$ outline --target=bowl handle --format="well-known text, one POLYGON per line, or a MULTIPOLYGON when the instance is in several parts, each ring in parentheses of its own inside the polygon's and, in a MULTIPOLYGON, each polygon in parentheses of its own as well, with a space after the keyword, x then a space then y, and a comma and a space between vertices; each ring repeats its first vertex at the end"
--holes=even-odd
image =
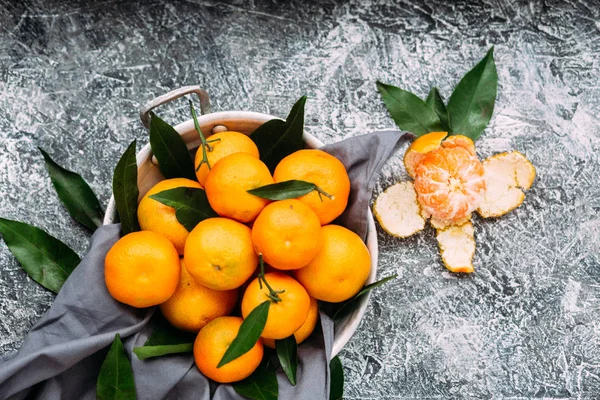
POLYGON ((172 101, 187 94, 194 93, 200 98, 200 110, 201 114, 206 114, 211 112, 210 101, 208 93, 199 86, 186 86, 171 91, 152 100, 145 104, 140 111, 140 117, 143 124, 146 128, 150 128, 150 111, 159 106, 172 101))

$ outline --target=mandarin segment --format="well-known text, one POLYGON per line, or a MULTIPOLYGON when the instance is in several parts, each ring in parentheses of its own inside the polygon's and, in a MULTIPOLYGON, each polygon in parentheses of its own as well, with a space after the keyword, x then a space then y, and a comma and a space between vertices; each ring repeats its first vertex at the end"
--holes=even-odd
POLYGON ((412 235, 420 231, 424 228, 426 220, 421 213, 421 209, 417 201, 416 193, 412 182, 401 182, 391 186, 378 196, 374 203, 373 208, 374 214, 383 229, 388 233, 396 237, 404 238, 412 235))
POLYGON ((483 201, 477 210, 478 214, 485 218, 496 217, 502 216, 516 208, 523 203, 525 195, 523 191, 529 189, 535 179, 536 172, 534 167, 531 163, 524 155, 517 151, 505 153, 501 153, 488 158, 483 163, 487 188, 483 201))
MULTIPOLYGON (((252 140, 246 135, 242 133, 234 131, 226 131, 214 134, 208 137, 210 149, 207 149, 206 155, 211 168, 220 160, 228 155, 241 152, 249 154, 257 158, 259 157, 259 150, 252 140)), ((196 175, 199 183, 204 186, 210 171, 207 164, 204 163, 198 168, 203 159, 203 153, 200 147, 195 155, 195 161, 196 175)))
POLYGON ((184 178, 174 178, 161 181, 151 188, 143 197, 139 204, 137 212, 139 223, 142 230, 155 232, 166 236, 174 245, 180 255, 182 255, 184 250, 185 242, 189 233, 185 227, 177 220, 175 209, 149 197, 154 194, 159 193, 163 191, 180 187, 201 188, 200 183, 184 178))
MULTIPOLYGON (((299 329, 306 320, 310 306, 310 298, 303 286, 293 278, 283 273, 276 272, 265 274, 264 278, 273 290, 279 292, 278 295, 281 301, 277 302, 271 302, 268 314, 267 322, 261 336, 270 339, 283 339, 291 335, 299 329)), ((270 299, 267 295, 271 292, 264 283, 259 283, 258 277, 249 284, 244 293, 241 305, 242 315, 245 319, 252 310, 265 301, 270 299)))
POLYGON ((350 189, 350 180, 342 162, 335 157, 323 151, 314 149, 307 149, 297 151, 284 158, 277 166, 273 175, 275 182, 278 183, 289 180, 301 180, 313 183, 332 197, 321 196, 316 190, 298 198, 312 209, 319 218, 321 225, 325 225, 341 215, 347 206, 350 189))
POLYGON ((207 178, 205 187, 207 198, 213 210, 223 217, 234 219, 240 222, 247 223, 253 221, 270 201, 248 193, 248 190, 275 183, 267 166, 255 156, 247 153, 234 153, 223 158, 214 165, 207 178))
POLYGON ((358 293, 368 278, 371 268, 371 261, 369 251, 360 237, 348 229, 337 225, 328 225, 323 227, 323 246, 315 258, 305 267, 295 271, 295 275, 298 280, 306 289, 310 296, 320 300, 337 303, 346 300, 358 293))
POLYGON ((468 217, 481 203, 486 190, 486 184, 484 178, 484 170, 480 161, 466 149, 460 146, 447 148, 441 147, 426 154, 416 168, 416 176, 414 185, 421 207, 429 214, 438 220, 452 223, 468 217))
POLYGON ((305 266, 316 256, 322 245, 322 231, 320 222, 316 214, 304 203, 295 199, 274 202, 263 209, 255 221, 252 228, 252 239, 257 253, 262 255, 265 262, 274 268, 282 270, 288 270, 297 269, 305 266))
POLYGON ((185 246, 184 257, 187 270, 197 283, 212 289, 219 290, 229 290, 238 288, 252 275, 258 264, 258 257, 255 252, 252 242, 252 236, 250 228, 236 221, 225 218, 211 218, 202 221, 191 231, 185 246))
POLYGON ((425 154, 440 147, 441 141, 449 134, 446 132, 430 132, 415 139, 405 153, 404 159, 403 159, 406 170, 411 179, 415 177, 415 169, 425 154))
POLYGON ((243 321, 241 318, 232 316, 225 316, 214 319, 201 329, 194 343, 193 352, 196 365, 205 376, 219 383, 229 383, 239 381, 245 379, 253 373, 259 365, 263 357, 264 350, 261 340, 257 341, 255 345, 246 353, 219 368, 217 366, 225 353, 237 335, 243 321))
POLYGON ((211 289, 197 283, 188 272, 183 261, 181 261, 181 273, 179 283, 173 295, 165 302, 160 305, 160 309, 165 318, 175 327, 179 329, 193 332, 197 332, 210 321, 218 317, 227 315, 232 311, 236 304, 238 297, 238 290, 220 291, 211 289))
POLYGON ((455 273, 472 273, 474 270, 472 261, 475 251, 475 245, 473 224, 469 221, 459 226, 455 225, 437 231, 437 239, 442 260, 448 270, 455 273))
POLYGON ((138 231, 126 235, 117 241, 106 254, 104 266, 104 273, 106 286, 112 297, 121 302, 137 308, 145 308, 163 303, 173 295, 180 279, 180 267, 179 256, 174 246, 165 236, 149 231, 138 231))

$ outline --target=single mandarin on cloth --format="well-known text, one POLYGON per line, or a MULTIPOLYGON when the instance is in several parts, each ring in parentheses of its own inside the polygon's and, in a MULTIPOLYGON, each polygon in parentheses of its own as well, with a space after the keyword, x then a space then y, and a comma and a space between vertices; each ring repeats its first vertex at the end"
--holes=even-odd
POLYGON ((223 356, 237 335, 243 321, 242 318, 231 316, 223 316, 215 319, 204 326, 199 332, 194 343, 193 353, 196 365, 204 375, 213 380, 220 383, 229 383, 239 381, 245 379, 253 373, 259 365, 262 359, 264 350, 261 340, 258 340, 254 346, 247 352, 236 359, 218 368, 217 367, 223 356))
POLYGON ((234 289, 227 291, 220 291, 208 288, 197 283, 188 273, 183 261, 181 261, 181 271, 180 280, 174 293, 168 300, 160 305, 160 309, 165 318, 175 327, 179 329, 193 332, 197 332, 210 321, 218 317, 227 315, 232 311, 236 304, 238 297, 238 291, 234 289))
POLYGON ((175 209, 149 197, 154 194, 167 190, 180 187, 201 188, 200 183, 184 178, 174 178, 161 181, 151 188, 142 199, 139 204, 137 213, 140 226, 142 230, 156 232, 164 235, 172 242, 180 255, 183 254, 184 247, 186 239, 189 233, 185 227, 179 223, 176 217, 176 211, 175 209))
POLYGON ((206 194, 212 209, 221 216, 234 219, 240 222, 247 223, 253 221, 270 201, 248 193, 248 190, 275 183, 267 166, 255 156, 247 153, 235 153, 227 156, 218 161, 212 168, 205 183, 206 194))
POLYGON ((287 156, 277 165, 273 176, 276 183, 291 180, 301 180, 313 183, 330 196, 328 197, 316 191, 311 192, 297 199, 308 205, 317 215, 322 225, 328 224, 340 215, 346 208, 350 191, 350 180, 343 164, 335 157, 321 150, 311 149, 297 151, 287 156))
POLYGON ((274 202, 265 207, 254 222, 252 229, 252 240, 257 253, 262 254, 264 261, 276 269, 285 270, 297 269, 305 266, 315 257, 322 245, 322 229, 319 219, 309 206, 299 200, 291 199, 274 202))
POLYGON ((415 169, 425 154, 440 147, 442 140, 447 136, 447 132, 430 132, 415 139, 409 147, 406 152, 403 159, 406 170, 411 179, 415 177, 415 169))
POLYGON ((238 288, 251 277, 258 264, 258 257, 255 252, 252 243, 252 236, 250 228, 236 221, 225 218, 210 218, 200 222, 190 233, 185 245, 184 258, 186 269, 197 283, 215 290, 229 290, 238 288))
POLYGON ((105 282, 108 290, 112 297, 121 302, 135 307, 142 308, 153 306, 162 303, 171 297, 175 291, 180 278, 180 267, 179 256, 173 244, 163 235, 149 231, 138 231, 126 235, 117 241, 108 252, 105 258, 105 282))
MULTIPOLYGON (((310 298, 310 304, 308 314, 306 319, 302 326, 298 330, 294 332, 294 336, 297 344, 302 343, 313 332, 319 317, 318 301, 314 298, 310 298)), ((263 338, 263 344, 266 346, 275 349, 275 340, 263 338)))
MULTIPOLYGON (((265 279, 271 288, 275 291, 280 292, 278 295, 281 301, 277 302, 271 302, 269 309, 267 321, 261 336, 268 339, 283 339, 291 335, 299 329, 306 320, 310 306, 310 298, 305 289, 293 278, 283 273, 276 272, 265 274, 265 279)), ((241 309, 243 318, 247 317, 251 311, 265 301, 270 301, 268 296, 270 292, 266 284, 262 283, 262 289, 257 277, 247 287, 242 298, 241 309)))
POLYGON ((359 236, 346 228, 335 225, 327 225, 322 228, 323 234, 323 246, 315 258, 305 267, 295 271, 295 276, 304 287, 310 296, 320 300, 337 303, 349 299, 360 291, 368 278, 371 268, 371 262, 369 252, 366 246, 359 236))
POLYGON ((450 141, 447 147, 443 142, 441 147, 424 155, 416 167, 414 187, 420 204, 423 210, 438 220, 451 223, 461 221, 469 217, 474 210, 482 203, 486 190, 483 165, 477 158, 468 142, 463 145, 457 145, 458 141, 450 141))
MULTIPOLYGON (((246 135, 242 133, 234 131, 226 131, 212 135, 208 137, 210 149, 206 149, 207 158, 211 168, 221 159, 231 154, 240 152, 250 154, 257 158, 259 157, 259 150, 252 140, 246 135)), ((203 159, 203 152, 201 146, 196 153, 195 160, 196 175, 200 184, 204 186, 210 171, 207 164, 203 162, 199 169, 198 167, 203 159)))

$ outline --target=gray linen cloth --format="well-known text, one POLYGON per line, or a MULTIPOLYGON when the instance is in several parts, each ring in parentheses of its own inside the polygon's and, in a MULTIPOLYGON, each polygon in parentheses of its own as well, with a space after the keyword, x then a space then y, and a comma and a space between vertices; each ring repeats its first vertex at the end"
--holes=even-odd
MULTIPOLYGON (((92 237, 90 250, 62 287, 52 306, 27 335, 19 351, 11 358, 0 362, 0 399, 94 399, 99 368, 117 332, 123 338, 126 351, 132 365, 138 399, 242 399, 230 385, 217 385, 205 378, 196 367, 191 354, 175 355, 141 361, 132 352, 133 347, 142 346, 151 332, 149 321, 156 308, 138 309, 119 303, 109 295, 104 282, 104 259, 107 252, 119 237, 120 225, 110 225, 99 228, 92 237)), ((354 231, 364 239, 367 232, 366 217, 372 190, 381 168, 396 147, 410 136, 397 131, 382 131, 344 140, 321 148, 340 159, 347 168, 352 184, 348 208, 336 222, 354 231)), ((305 399, 309 400, 328 399, 329 387, 329 362, 333 341, 333 321, 321 312, 319 335, 314 335, 299 347, 299 361, 296 386, 291 386, 282 371, 278 371, 279 399, 305 399)))

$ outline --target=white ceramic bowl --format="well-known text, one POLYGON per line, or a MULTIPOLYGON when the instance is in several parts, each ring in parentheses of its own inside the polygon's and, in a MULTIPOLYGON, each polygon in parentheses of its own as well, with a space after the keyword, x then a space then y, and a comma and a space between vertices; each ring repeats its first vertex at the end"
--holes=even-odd
MULTIPOLYGON (((222 130, 231 130, 249 134, 264 122, 277 117, 262 113, 239 111, 227 111, 225 112, 217 112, 198 116, 198 121, 202 132, 207 136, 222 130)), ((138 185, 141 199, 152 186, 164 179, 157 165, 152 162, 152 155, 150 145, 146 144, 137 154, 138 176, 138 185)), ((332 357, 338 354, 343 347, 350 339, 358 327, 367 307, 369 294, 362 298, 358 307, 336 326, 332 351, 332 357)), ((378 254, 378 248, 376 231, 373 217, 369 209, 368 216, 368 231, 366 243, 370 253, 372 267, 367 283, 373 283, 376 277, 378 254)), ((190 119, 174 127, 180 134, 190 150, 196 149, 201 143, 198 135, 194 128, 193 120, 190 119)), ((105 225, 115 223, 118 219, 114 197, 111 196, 103 222, 105 225)), ((307 148, 319 148, 324 144, 313 136, 304 132, 304 140, 307 148)))

